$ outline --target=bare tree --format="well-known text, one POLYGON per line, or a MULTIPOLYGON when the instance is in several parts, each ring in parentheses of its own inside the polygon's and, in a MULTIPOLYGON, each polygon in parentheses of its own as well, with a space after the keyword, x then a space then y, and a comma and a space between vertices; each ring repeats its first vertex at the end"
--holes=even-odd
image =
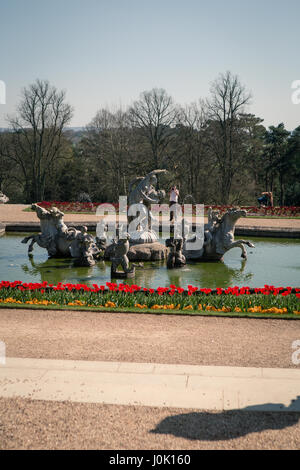
POLYGON ((114 112, 108 109, 100 109, 86 129, 85 135, 80 144, 86 160, 86 168, 97 168, 99 171, 90 171, 87 178, 90 183, 90 191, 93 196, 99 193, 99 184, 102 189, 102 197, 105 193, 112 201, 117 201, 120 194, 127 194, 127 185, 126 178, 130 172, 134 157, 135 137, 132 132, 131 125, 128 114, 121 109, 118 109, 114 112))
POLYGON ((164 89, 157 89, 155 88, 150 91, 145 91, 140 95, 140 99, 134 102, 129 111, 129 113, 134 127, 140 128, 143 134, 146 138, 151 146, 153 161, 152 168, 161 168, 163 152, 165 151, 170 141, 174 136, 171 126, 175 123, 177 115, 177 111, 174 105, 172 97, 168 95, 164 89))
POLYGON ((62 157, 61 151, 63 146, 63 131, 65 127, 70 121, 72 117, 72 109, 70 105, 65 103, 65 91, 59 91, 54 87, 50 85, 48 81, 37 80, 36 82, 28 87, 23 89, 21 101, 17 109, 18 113, 16 117, 7 118, 12 131, 6 141, 6 144, 1 147, 4 156, 14 163, 23 175, 25 181, 26 191, 28 202, 31 200, 38 201, 44 198, 45 185, 47 177, 52 167, 56 160, 62 157))
POLYGON ((216 159, 221 178, 221 197, 223 203, 228 203, 230 194, 231 187, 234 175, 239 170, 241 163, 240 159, 242 150, 239 129, 240 125, 239 116, 244 112, 245 106, 250 103, 251 95, 240 82, 238 77, 230 72, 226 72, 225 74, 221 74, 211 87, 211 97, 207 101, 208 117, 210 121, 212 139, 210 139, 211 149, 216 159))
POLYGON ((175 159, 178 175, 176 179, 185 180, 185 190, 191 194, 196 201, 203 196, 203 185, 200 184, 200 180, 205 179, 208 166, 207 156, 205 153, 205 136, 203 130, 205 126, 206 118, 206 112, 204 102, 200 99, 199 102, 184 106, 179 108, 177 129, 178 133, 178 140, 177 151, 175 155, 175 159))
POLYGON ((0 135, 0 191, 6 191, 12 184, 16 178, 15 172, 15 168, 12 162, 7 159, 4 155, 7 141, 9 134, 3 132, 0 135))

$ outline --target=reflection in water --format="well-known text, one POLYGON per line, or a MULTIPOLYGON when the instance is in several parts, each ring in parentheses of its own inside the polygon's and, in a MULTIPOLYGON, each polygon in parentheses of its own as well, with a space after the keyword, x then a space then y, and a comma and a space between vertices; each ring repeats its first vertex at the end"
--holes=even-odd
POLYGON ((134 278, 124 280, 124 282, 130 285, 134 284, 139 285, 143 287, 150 288, 154 286, 157 287, 160 285, 165 285, 163 277, 161 274, 165 269, 165 263, 161 261, 156 262, 143 262, 144 267, 136 267, 135 273, 136 273, 134 278))
MULTIPOLYGON (((251 238, 251 242, 255 244, 256 248, 248 252, 248 260, 243 260, 240 256, 240 251, 237 247, 224 255, 224 262, 191 263, 180 269, 168 270, 164 261, 144 262, 144 268, 137 268, 135 278, 126 280, 127 283, 150 287, 167 286, 172 284, 186 288, 190 284, 200 287, 211 287, 209 288, 247 285, 251 287, 261 287, 265 284, 284 286, 290 285, 296 287, 300 286, 300 242, 296 240, 251 238)), ((33 257, 29 258, 21 242, 26 234, 7 234, 0 238, 0 279, 13 281, 17 280, 38 282, 45 281, 52 283, 63 282, 104 284, 110 280, 110 263, 102 261, 91 267, 82 267, 74 266, 72 259, 47 259, 47 253, 37 246, 33 257)))
POLYGON ((200 263, 195 263, 187 264, 183 269, 166 270, 170 284, 173 284, 179 286, 184 284, 189 278, 192 285, 208 286, 219 287, 219 286, 226 287, 233 286, 231 285, 242 283, 244 284, 250 282, 254 274, 251 272, 245 272, 245 268, 247 263, 246 259, 241 259, 236 268, 232 268, 223 262, 214 263, 210 262, 200 263))
MULTIPOLYGON (((190 284, 204 286, 228 286, 236 284, 240 281, 244 283, 253 277, 253 273, 247 273, 243 276, 246 264, 246 260, 240 260, 240 268, 233 269, 224 263, 195 263, 189 264, 180 269, 168 270, 164 262, 148 263, 144 263, 144 268, 136 268, 136 274, 135 278, 127 279, 125 283, 132 284, 137 284, 144 287, 163 286, 167 286, 171 284, 178 286, 186 286, 190 284)), ((22 271, 32 279, 43 282, 47 281, 48 283, 69 282, 75 283, 96 282, 96 283, 110 281, 110 263, 102 261, 91 267, 82 267, 74 266, 72 259, 52 258, 42 262, 35 262, 34 257, 29 256, 26 263, 21 264, 22 271)))
MULTIPOLYGON (((29 256, 27 264, 22 264, 21 266, 24 273, 29 274, 33 278, 37 278, 42 282, 46 281, 49 283, 53 283, 55 276, 55 284, 72 280, 83 282, 83 280, 90 280, 93 276, 93 271, 92 267, 86 267, 82 268, 74 265, 73 260, 58 258, 53 258, 41 263, 36 263, 33 256, 29 256)), ((100 262, 98 268, 101 269, 100 262)))

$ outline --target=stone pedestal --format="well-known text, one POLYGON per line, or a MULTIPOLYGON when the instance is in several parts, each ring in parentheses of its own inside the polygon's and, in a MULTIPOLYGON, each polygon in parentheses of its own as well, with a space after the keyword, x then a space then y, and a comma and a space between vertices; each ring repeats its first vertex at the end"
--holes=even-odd
POLYGON ((168 254, 168 248, 158 242, 152 243, 147 243, 139 245, 135 245, 131 246, 128 253, 128 257, 130 261, 157 261, 166 259, 168 254))

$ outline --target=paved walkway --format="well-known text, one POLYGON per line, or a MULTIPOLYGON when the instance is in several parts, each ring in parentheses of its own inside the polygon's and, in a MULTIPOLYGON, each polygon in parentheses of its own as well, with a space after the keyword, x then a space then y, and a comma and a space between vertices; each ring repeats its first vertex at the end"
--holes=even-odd
MULTIPOLYGON (((31 212, 24 212, 24 209, 30 207, 29 205, 15 204, 2 204, 0 207, 0 223, 21 223, 38 222, 38 220, 35 213, 31 212)), ((300 229, 300 219, 266 219, 262 218, 258 219, 252 218, 244 218, 239 220, 237 227, 256 227, 290 229, 300 229)), ((65 214, 64 220, 68 223, 95 223, 99 222, 99 218, 94 214, 65 214)))
POLYGON ((42 400, 125 405, 132 405, 217 410, 278 411, 300 412, 300 370, 286 369, 252 368, 205 366, 177 365, 145 363, 130 363, 14 358, 8 358, 5 365, 0 366, 0 397, 13 398, 19 397, 42 400))
POLYGON ((162 315, 100 313, 96 312, 30 311, 10 309, 1 309, 0 322, 0 336, 6 347, 6 364, 0 367, 0 397, 7 399, 16 398, 52 401, 62 401, 101 404, 129 405, 216 410, 300 411, 300 368, 292 364, 292 342, 299 338, 299 322, 294 321, 234 319, 228 318, 182 317, 162 315))

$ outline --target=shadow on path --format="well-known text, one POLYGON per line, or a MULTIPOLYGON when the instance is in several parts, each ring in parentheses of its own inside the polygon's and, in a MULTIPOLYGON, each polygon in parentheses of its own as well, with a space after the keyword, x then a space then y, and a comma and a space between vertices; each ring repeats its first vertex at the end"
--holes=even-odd
POLYGON ((259 432, 267 430, 278 430, 293 426, 299 422, 300 416, 300 412, 294 412, 295 406, 299 410, 300 400, 300 395, 287 407, 281 404, 268 403, 268 404, 252 406, 241 409, 219 412, 196 412, 170 416, 161 421, 156 428, 150 431, 152 434, 170 434, 174 436, 194 440, 211 441, 232 439, 241 437, 254 432, 259 432))

